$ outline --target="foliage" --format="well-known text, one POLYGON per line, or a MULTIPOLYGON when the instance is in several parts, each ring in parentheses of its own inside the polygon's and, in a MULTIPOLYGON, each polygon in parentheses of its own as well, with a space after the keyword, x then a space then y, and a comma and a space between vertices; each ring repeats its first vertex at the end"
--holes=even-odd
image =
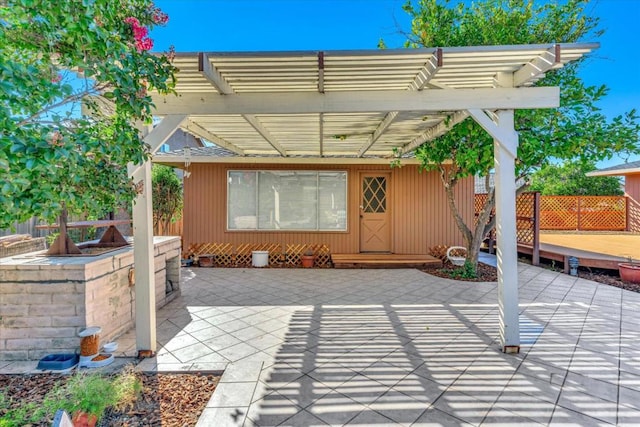
POLYGON ((151 122, 152 102, 146 91, 155 90, 165 94, 172 91, 175 69, 166 55, 154 55, 147 50, 153 43, 147 36, 148 28, 166 23, 167 17, 148 0, 61 0, 53 2, 41 0, 0 0, 0 206, 0 229, 37 215, 50 222, 66 207, 71 215, 82 213, 98 217, 122 204, 131 202, 135 196, 135 187, 128 176, 126 165, 142 163, 148 154, 136 125, 151 122))
POLYGON ((99 419, 108 407, 120 408, 132 405, 141 388, 140 380, 135 376, 134 368, 126 367, 118 375, 111 377, 96 373, 78 372, 71 376, 63 386, 59 382, 48 392, 40 405, 30 402, 10 410, 10 401, 0 392, 1 409, 6 409, 5 415, 0 418, 0 427, 21 427, 25 425, 45 422, 52 419, 57 409, 62 409, 71 414, 77 411, 82 411, 95 416, 99 419))
POLYGON ((182 183, 175 173, 173 168, 161 165, 154 165, 152 169, 152 188, 154 232, 159 235, 161 230, 167 230, 171 222, 175 222, 181 216, 183 204, 183 190, 182 183))
MULTIPOLYGON (((461 3, 452 7, 447 0, 419 0, 415 3, 408 1, 403 9, 412 16, 412 30, 406 43, 407 47, 525 44, 576 42, 588 37, 597 37, 602 33, 598 28, 598 18, 590 17, 584 12, 588 0, 537 2, 533 0, 482 0, 468 5, 461 3)), ((594 162, 622 152, 640 153, 639 139, 640 127, 635 110, 608 121, 596 105, 608 92, 605 86, 587 86, 578 75, 580 60, 557 70, 550 71, 536 85, 560 87, 560 107, 556 109, 515 110, 515 126, 519 134, 519 145, 516 162, 517 178, 525 178, 554 159, 559 160, 579 159, 594 162)), ((416 150, 416 156, 425 170, 437 170, 440 174, 452 213, 467 245, 469 257, 475 268, 482 239, 494 225, 487 220, 496 200, 492 189, 480 215, 479 226, 465 223, 456 203, 454 189, 461 179, 478 175, 488 177, 494 165, 493 154, 493 139, 473 120, 469 118, 455 126, 446 134, 424 144, 416 150)))
POLYGON ((565 162, 564 164, 558 165, 549 164, 532 174, 529 189, 531 191, 538 191, 543 195, 582 195, 605 196, 613 195, 618 196, 623 194, 621 187, 621 179, 617 177, 598 176, 596 177, 587 177, 586 173, 597 169, 593 163, 571 162, 565 162))
POLYGON ((467 260, 463 266, 449 270, 445 270, 449 276, 453 279, 473 279, 477 278, 476 266, 471 262, 467 260))

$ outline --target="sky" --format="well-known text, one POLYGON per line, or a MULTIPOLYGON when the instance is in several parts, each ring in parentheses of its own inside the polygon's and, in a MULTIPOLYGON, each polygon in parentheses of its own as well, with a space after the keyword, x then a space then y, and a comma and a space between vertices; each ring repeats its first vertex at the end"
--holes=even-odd
MULTIPOLYGON (((401 9, 406 0, 156 0, 156 5, 170 16, 167 26, 154 29, 152 36, 155 42, 154 51, 166 51, 172 44, 178 52, 326 50, 376 49, 381 37, 389 48, 401 48, 406 37, 402 34, 410 32, 410 17, 401 9)), ((608 95, 599 105, 605 115, 612 118, 635 108, 640 112, 640 0, 592 0, 587 9, 589 14, 600 18, 601 27, 606 33, 597 40, 582 40, 588 42, 599 42, 600 46, 582 66, 581 76, 588 85, 605 85, 610 88, 608 95)), ((625 162, 620 157, 598 163, 600 168, 625 162)), ((629 161, 640 160, 640 156, 634 156, 629 161)))

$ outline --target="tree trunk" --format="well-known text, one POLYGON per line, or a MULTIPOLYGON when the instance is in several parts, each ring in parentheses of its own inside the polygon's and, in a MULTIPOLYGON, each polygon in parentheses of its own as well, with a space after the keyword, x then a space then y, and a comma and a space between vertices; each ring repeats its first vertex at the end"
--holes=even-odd
POLYGON ((464 238, 467 251, 467 258, 466 262, 472 266, 474 272, 477 271, 478 258, 481 245, 487 233, 492 227, 488 228, 491 212, 494 206, 495 194, 494 189, 488 190, 488 197, 478 215, 473 231, 464 221, 456 204, 454 191, 457 183, 457 179, 450 178, 445 170, 441 166, 440 172, 447 197, 448 204, 457 226, 464 238))

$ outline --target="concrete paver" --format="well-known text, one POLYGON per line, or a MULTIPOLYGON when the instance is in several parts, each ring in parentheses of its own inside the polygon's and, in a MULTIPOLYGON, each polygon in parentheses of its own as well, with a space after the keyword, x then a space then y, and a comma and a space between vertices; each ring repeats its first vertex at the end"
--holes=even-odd
MULTIPOLYGON (((248 269, 183 269, 182 295, 157 313, 159 356, 139 363, 138 369, 164 371, 227 370, 199 421, 198 426, 331 425, 483 425, 592 425, 640 424, 640 405, 636 404, 640 382, 640 294, 523 264, 519 265, 522 348, 519 355, 507 355, 499 352, 497 284, 461 282, 431 276, 416 270, 248 269)), ((135 353, 134 331, 119 340, 124 355, 135 353)), ((36 364, 14 363, 1 367, 3 372, 31 372, 36 364)))

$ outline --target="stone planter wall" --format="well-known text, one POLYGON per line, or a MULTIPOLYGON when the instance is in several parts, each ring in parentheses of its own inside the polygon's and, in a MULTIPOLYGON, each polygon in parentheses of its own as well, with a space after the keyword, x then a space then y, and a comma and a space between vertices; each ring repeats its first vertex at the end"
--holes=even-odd
MULTIPOLYGON (((129 285, 130 271, 133 267, 133 248, 129 247, 94 257, 38 257, 28 254, 0 260, 0 360, 37 360, 49 353, 75 352, 79 345, 78 332, 88 326, 98 326, 102 327, 101 342, 111 341, 133 327, 135 315, 135 288, 129 285)), ((155 237, 154 241, 155 253, 156 304, 158 309, 179 294, 180 262, 180 239, 176 237, 155 237), (167 294, 167 278, 173 283, 173 292, 167 294)))
POLYGON ((45 237, 37 237, 26 240, 11 243, 5 246, 0 245, 0 258, 8 257, 26 253, 38 251, 46 249, 46 241, 45 237))

